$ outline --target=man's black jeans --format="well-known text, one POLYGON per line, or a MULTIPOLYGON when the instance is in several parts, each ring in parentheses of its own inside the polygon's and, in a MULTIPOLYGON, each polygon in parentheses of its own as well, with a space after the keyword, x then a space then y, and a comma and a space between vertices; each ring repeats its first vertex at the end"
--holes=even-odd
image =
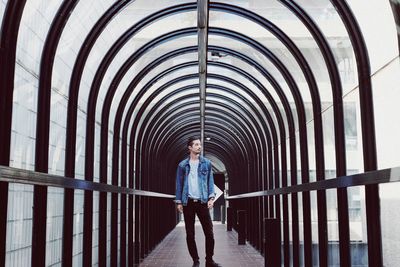
POLYGON ((186 238, 189 252, 194 261, 199 259, 198 253, 195 241, 195 214, 197 214, 203 229, 205 235, 206 243, 206 261, 211 261, 214 253, 214 245, 213 226, 210 215, 209 210, 206 203, 203 204, 199 201, 195 202, 189 198, 188 205, 183 207, 183 211, 186 231, 186 238))

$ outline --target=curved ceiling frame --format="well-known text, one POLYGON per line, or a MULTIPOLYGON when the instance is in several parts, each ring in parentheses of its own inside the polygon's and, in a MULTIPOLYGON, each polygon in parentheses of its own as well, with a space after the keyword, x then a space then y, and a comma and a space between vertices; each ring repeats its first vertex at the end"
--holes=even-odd
MULTIPOLYGON (((156 135, 157 131, 162 131, 161 124, 169 123, 169 119, 172 120, 171 116, 174 116, 174 118, 179 115, 185 115, 185 110, 182 111, 181 109, 187 106, 195 104, 194 100, 189 100, 195 96, 194 94, 189 94, 179 98, 169 103, 163 107, 159 106, 160 110, 156 114, 160 114, 156 122, 160 122, 160 127, 153 127, 157 124, 152 124, 148 126, 148 131, 143 130, 138 133, 139 137, 134 139, 141 140, 143 136, 155 136, 159 137, 162 136, 167 136, 160 133, 156 135), (179 107, 173 107, 177 105, 175 104, 179 104, 179 107), (183 101, 187 101, 184 103, 179 103, 183 101)), ((143 146, 146 148, 146 152, 152 151, 153 144, 159 143, 164 144, 163 139, 161 143, 159 138, 153 139, 155 140, 150 139, 150 143, 149 146, 143 146)), ((169 129, 173 126, 168 125, 163 129, 169 129)), ((132 133, 138 128, 132 128, 132 133)), ((254 141, 254 133, 252 133, 252 138, 254 141)), ((193 107, 189 109, 193 112, 193 107)), ((244 128, 248 131, 248 127, 244 128)), ((246 151, 246 156, 248 153, 246 151)), ((148 121, 145 122, 148 124, 148 121)), ((249 138, 246 139, 250 140, 249 138)))
MULTIPOLYGON (((217 102, 213 104, 218 106, 216 107, 209 107, 209 109, 213 111, 217 108, 223 108, 224 110, 228 109, 231 112, 235 112, 235 109, 231 109, 233 108, 228 105, 224 104, 221 104, 217 102)), ((161 136, 165 137, 170 135, 162 134, 162 132, 155 132, 155 134, 139 134, 146 137, 151 136, 161 136)), ((161 124, 159 128, 158 126, 158 131, 164 131, 161 129, 166 129, 171 128, 167 126, 162 128, 161 124)), ((240 120, 242 124, 246 124, 246 118, 241 118, 240 120)), ((255 163, 255 161, 260 159, 260 157, 256 156, 255 160, 253 155, 252 157, 255 163)), ((247 126, 242 125, 241 127, 245 127, 246 132, 247 131, 249 130, 247 126)), ((187 111, 181 111, 182 114, 185 115, 187 111)), ((253 141, 254 139, 254 135, 255 133, 253 131, 252 136, 253 141)), ((212 120, 210 116, 210 119, 207 119, 207 123, 212 120)), ((239 113, 235 116, 243 116, 243 115, 239 113)), ((226 117, 225 116, 225 120, 231 120, 226 117)), ((157 141, 153 141, 153 144, 157 143, 157 141)), ((156 150, 154 154, 158 154, 156 150)), ((252 146, 247 145, 248 148, 252 146)), ((164 140, 163 142, 159 142, 161 143, 165 143, 164 140)), ((179 121, 179 118, 175 120, 179 121)), ((261 152, 257 152, 258 155, 261 152)), ((254 140, 253 142, 252 141, 254 147, 254 140)), ((197 110, 195 109, 195 107, 193 111, 197 110)), ((151 150, 153 149, 149 149, 147 150, 151 150)), ((211 114, 211 111, 210 113, 207 114, 211 114)), ((157 148, 156 146, 153 147, 157 148)), ((216 114, 213 115, 216 116, 216 114)), ((151 133, 153 133, 152 130, 151 133)), ((260 141, 255 141, 258 142, 260 141)))
MULTIPOLYGON (((151 132, 147 133, 146 132, 144 125, 143 127, 140 127, 141 131, 143 129, 144 134, 141 134, 141 136, 166 136, 162 134, 155 134, 151 131, 153 130, 147 130, 151 132)), ((174 100, 166 105, 166 106, 156 113, 162 113, 167 112, 163 110, 167 110, 172 105, 179 101, 180 101, 180 99, 178 100, 174 100)), ((155 106, 148 113, 147 112, 148 116, 152 116, 149 114, 154 114, 154 111, 152 111, 159 108, 155 106)), ((229 100, 229 98, 222 96, 225 100, 229 100)), ((158 118, 157 122, 158 121, 161 120, 159 116, 154 116, 158 118)), ((169 128, 167 127, 163 127, 159 126, 158 128, 169 128)), ((150 149, 146 147, 146 151, 150 151, 150 149)), ((168 94, 167 96, 162 99, 168 98, 168 94)), ((153 125, 157 125, 157 123, 153 123, 153 125)), ((161 143, 156 141, 155 141, 155 143, 161 143)), ((164 101, 160 101, 161 104, 164 101)), ((145 120, 147 121, 147 115, 145 120)), ((253 123, 258 123, 254 121, 253 121, 253 123)), ((137 128, 139 127, 131 127, 133 128, 137 128)), ((248 131, 248 129, 250 127, 246 127, 248 131)), ((186 96, 182 97, 180 98, 186 98, 184 97, 186 96)), ((253 133, 253 137, 254 135, 256 133, 253 133)), ((164 120, 163 118, 162 121, 164 120)), ((139 140, 141 139, 140 137, 139 140)))
MULTIPOLYGON (((222 34, 221 31, 220 34, 222 34)), ((104 132, 105 132, 105 131, 104 130, 104 132)))
MULTIPOLYGON (((16 62, 16 48, 20 23, 26 0, 22 0, 20 1, 7 1, 7 5, 6 5, 0 27, 1 31, 0 38, 0 65, 2 70, 0 72, 0 130, 0 165, 9 166, 10 162, 10 156, 12 124, 13 97, 14 87, 15 65, 9 62, 16 62)), ((7 182, 0 182, 0 210, 2 210, 6 215, 8 211, 8 195, 9 187, 7 182)), ((3 238, 0 242, 0 265, 6 265, 6 238, 3 238)), ((7 216, 3 216, 0 220, 0 236, 4 237, 7 236, 7 216)))
MULTIPOLYGON (((235 150, 231 150, 227 149, 228 145, 225 139, 220 137, 220 133, 222 132, 226 134, 226 130, 221 130, 220 127, 211 126, 209 133, 209 135, 213 140, 205 142, 208 145, 213 144, 217 145, 219 150, 210 150, 210 153, 218 154, 226 154, 219 158, 225 161, 231 170, 229 176, 236 180, 240 178, 249 177, 250 167, 246 166, 241 168, 237 168, 234 164, 239 162, 235 154, 235 150), (217 142, 221 142, 218 145, 217 142)), ((178 158, 177 154, 178 155, 182 155, 185 151, 177 147, 181 144, 183 148, 187 147, 185 142, 178 142, 174 148, 174 150, 169 151, 168 156, 170 156, 173 160, 178 162, 184 158, 182 157, 178 158)), ((187 136, 195 131, 195 126, 188 128, 186 132, 180 133, 176 133, 172 136, 169 137, 170 142, 176 142, 178 138, 182 139, 183 136, 187 136)), ((166 173, 172 174, 173 178, 177 168, 173 169, 172 166, 166 169, 166 173)), ((242 181, 247 180, 246 178, 242 181)))
MULTIPOLYGON (((146 100, 148 102, 149 102, 157 95, 151 95, 148 99, 148 101, 146 100)), ((144 127, 138 127, 138 126, 135 122, 132 127, 133 128, 138 128, 142 129, 144 127)), ((146 108, 147 105, 149 105, 145 102, 142 106, 141 109, 146 108)), ((148 113, 153 114, 153 109, 148 113)), ((253 95, 253 98, 255 99, 257 99, 257 97, 253 95)), ((138 114, 142 114, 144 112, 140 112, 139 110, 138 114)), ((275 146, 277 146, 277 142, 275 139, 275 146)), ((263 123, 262 124, 264 125, 261 127, 265 127, 267 126, 263 123)), ((181 77, 180 79, 185 79, 185 77, 181 77)), ((237 97, 240 97, 240 95, 236 94, 237 97)), ((160 89, 155 92, 159 91, 162 91, 162 89, 160 90, 160 89)), ((245 100, 248 104, 249 104, 249 102, 245 100)), ((162 103, 165 101, 159 101, 162 103)), ((276 131, 274 128, 273 131, 276 131)), ((270 123, 272 122, 270 119, 270 123)), ((174 93, 170 94, 173 95, 174 93)), ((258 103, 261 104, 262 106, 262 103, 258 103)), ((260 115, 261 114, 257 115, 260 116, 260 115)), ((263 122, 263 120, 261 120, 262 122, 263 122)), ((245 90, 248 91, 250 90, 245 90)), ((152 134, 151 136, 153 136, 152 134)), ((263 138, 265 138, 264 136, 263 138)), ((265 110, 264 111, 265 113, 265 110)))
MULTIPOLYGON (((364 154, 368 155, 365 158, 366 163, 365 164, 367 169, 376 169, 376 153, 374 153, 375 141, 373 122, 367 122, 371 116, 364 116, 370 114, 371 112, 363 110, 368 107, 373 107, 367 105, 362 105, 363 122, 363 134, 367 135, 363 137, 364 145, 364 154), (372 131, 365 131, 364 127, 368 128, 369 127, 371 128, 372 125, 372 131)), ((368 59, 363 41, 361 33, 359 30, 358 25, 352 27, 352 20, 344 19, 344 23, 349 31, 350 33, 349 35, 352 40, 352 43, 360 43, 361 41, 361 46, 357 46, 356 51, 356 57, 359 59, 358 57, 361 53, 361 60, 368 59)), ((360 79, 360 88, 365 89, 366 93, 366 97, 361 97, 360 101, 368 103, 372 103, 372 97, 370 97, 370 90, 368 90, 371 86, 369 74, 365 79, 362 78, 364 74, 368 74, 368 70, 361 72, 360 79)), ((353 14, 348 15, 347 13, 349 9, 346 5, 346 3, 340 3, 340 1, 331 0, 336 7, 342 5, 342 8, 337 8, 339 13, 342 17, 349 18, 354 18, 353 14)), ((16 14, 21 14, 22 12, 25 1, 17 3, 22 6, 20 9, 16 8, 16 14)), ((361 64, 357 59, 359 69, 364 68, 364 66, 368 66, 369 69, 369 65, 368 61, 364 62, 368 64, 361 64)), ((375 196, 377 196, 377 192, 375 189, 371 190, 367 189, 369 192, 375 196)), ((381 250, 378 242, 378 251, 378 255, 381 250)), ((18 25, 21 17, 17 15, 18 25)), ((372 259, 371 254, 372 254, 369 249, 370 259, 372 259)), ((365 90, 360 90, 363 95, 365 90)), ((15 57, 15 53, 11 53, 11 57, 14 54, 15 57)), ((381 252, 379 257, 381 262, 381 252)), ((9 7, 7 3, 7 11, 9 7)), ((9 76, 14 78, 14 75, 9 76)), ((368 236, 371 237, 371 232, 368 236)), ((6 18, 7 12, 6 11, 5 16, 6 18)), ((379 216, 375 217, 379 219, 379 216)), ((377 241, 376 238, 373 240, 377 241)))
POLYGON ((104 132, 105 132, 105 131, 104 130, 104 132))
MULTIPOLYGON (((253 131, 251 134, 251 138, 247 135, 250 133, 243 135, 244 132, 248 132, 249 130, 247 126, 246 124, 245 126, 246 120, 246 118, 242 117, 241 117, 240 121, 241 121, 241 129, 242 140, 246 135, 247 137, 247 138, 243 140, 255 140, 256 135, 253 131)), ((144 132, 138 134, 141 136, 146 136, 144 137, 151 136, 161 136, 165 137, 166 135, 161 132, 159 133, 153 131, 163 131, 163 129, 168 129, 172 127, 167 126, 161 128, 161 124, 160 123, 160 127, 154 128, 156 127, 151 127, 154 129, 149 129, 149 133, 153 133, 150 135, 151 134, 142 133, 144 132)), ((165 116, 170 116, 175 113, 174 110, 169 111, 171 112, 166 112, 162 117, 164 118, 161 120, 165 122, 163 123, 169 123, 169 122, 166 118, 164 119, 165 116)), ((153 151, 151 146, 155 146, 155 143, 157 143, 157 140, 153 140, 149 139, 150 145, 145 147, 150 151, 153 151)), ((246 151, 245 155, 248 155, 249 153, 247 150, 249 147, 249 143, 247 143, 245 152, 246 151)), ((185 104, 183 107, 190 104, 194 104, 196 102, 191 101, 191 102, 185 104)), ((180 111, 178 114, 183 115, 185 115, 185 109, 184 111, 180 111)), ((227 108, 225 104, 218 103, 221 107, 225 105, 225 109, 227 108)), ((181 99, 186 99, 189 97, 183 97, 176 102, 178 102, 178 104, 181 99)), ((253 145, 258 142, 253 141, 252 144, 253 145)), ((177 115, 176 113, 174 117, 175 119, 177 115)), ((243 116, 241 113, 240 115, 236 115, 238 116, 243 116)), ((163 144, 164 142, 163 140, 162 142, 158 142, 163 144)), ((170 107, 165 107, 166 110, 170 107)), ((215 110, 215 107, 213 107, 212 110, 215 110)), ((244 154, 243 151, 241 154, 244 154)), ((191 97, 193 98, 193 94, 191 97)), ((258 154, 261 152, 257 152, 258 154)))
MULTIPOLYGON (((263 73, 268 75, 265 70, 262 70, 261 66, 260 68, 259 66, 259 70, 262 71, 264 72, 263 73)), ((284 157, 282 162, 286 163, 284 162, 286 162, 286 157, 284 157)), ((284 178, 283 184, 285 184, 285 180, 286 181, 284 178)), ((122 149, 124 149, 125 145, 124 144, 122 149)), ((123 139, 124 140, 126 140, 125 136, 123 139)), ((288 109, 289 111, 289 115, 290 113, 290 109, 288 109)), ((257 63, 254 64, 257 65, 257 63)), ((284 141, 283 144, 285 144, 284 141)), ((115 120, 118 121, 120 120, 115 120)), ((124 132, 125 134, 125 129, 124 132)), ((125 154, 124 152, 123 155, 125 154)), ((295 156, 294 158, 296 158, 295 156)), ((284 173, 283 175, 285 175, 284 173)), ((278 184, 277 182, 276 184, 278 184)), ((289 127, 290 129, 290 126, 289 127)), ((115 131, 114 132, 115 134, 115 131)))
MULTIPOLYGON (((186 147, 186 143, 183 139, 183 136, 186 136, 191 133, 195 134, 196 127, 196 123, 192 125, 185 124, 180 127, 186 127, 186 131, 177 131, 172 135, 167 137, 175 144, 174 149, 169 150, 170 155, 175 156, 175 161, 177 162, 182 159, 182 155, 183 155, 187 152, 186 147)), ((230 147, 226 139, 220 138, 221 129, 221 125, 217 126, 219 127, 212 126, 209 134, 214 141, 220 139, 221 143, 217 145, 220 147, 220 152, 222 151, 227 152, 229 158, 228 165, 230 165, 229 162, 232 162, 232 167, 235 162, 239 162, 237 153, 232 153, 236 150, 232 150, 228 154, 230 147)), ((247 164, 246 167, 237 170, 238 173, 241 173, 241 177, 248 176, 249 170, 247 164)), ((232 135, 232 132, 228 129, 224 130, 226 136, 232 135)), ((171 165, 171 169, 175 174, 175 171, 171 165)), ((227 160, 227 156, 222 159, 227 160)), ((234 134, 232 137, 235 138, 234 134)), ((217 150, 213 152, 218 152, 217 150)), ((206 142, 209 144, 209 141, 206 142)), ((236 170, 236 167, 233 168, 236 170)))
MULTIPOLYGON (((219 156, 219 158, 223 158, 227 163, 231 170, 231 174, 234 175, 237 173, 243 173, 243 168, 237 171, 237 167, 235 164, 237 161, 237 159, 233 158, 234 155, 228 153, 221 144, 224 144, 225 140, 220 138, 220 136, 216 135, 211 137, 218 142, 212 141, 206 141, 207 146, 210 146, 212 153, 219 156)), ((175 162, 178 163, 182 159, 181 155, 184 155, 187 151, 185 150, 186 146, 186 143, 178 134, 173 141, 177 143, 177 150, 170 152, 174 154, 173 155, 171 162, 175 162)), ((196 127, 192 127, 186 131, 186 135, 192 135, 196 133, 196 127)), ((247 168, 247 166, 244 167, 247 168)))

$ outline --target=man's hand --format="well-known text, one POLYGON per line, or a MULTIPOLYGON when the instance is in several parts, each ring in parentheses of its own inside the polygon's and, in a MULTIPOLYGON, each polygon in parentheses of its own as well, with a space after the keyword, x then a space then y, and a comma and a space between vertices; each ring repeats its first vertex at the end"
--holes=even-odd
POLYGON ((181 213, 183 213, 183 205, 181 204, 177 204, 177 211, 181 213))
POLYGON ((212 199, 210 199, 207 204, 207 205, 209 209, 213 208, 213 206, 214 200, 212 199))

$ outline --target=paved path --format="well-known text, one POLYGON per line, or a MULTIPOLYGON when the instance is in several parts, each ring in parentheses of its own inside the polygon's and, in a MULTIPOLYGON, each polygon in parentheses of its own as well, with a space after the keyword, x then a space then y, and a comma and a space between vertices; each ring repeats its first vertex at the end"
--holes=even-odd
MULTIPOLYGON (((214 235, 216 242, 214 256, 214 260, 219 263, 224 267, 259 267, 264 266, 264 257, 250 245, 237 245, 237 234, 235 231, 229 232, 226 231, 226 225, 214 222, 214 235)), ((139 266, 144 267, 187 267, 192 266, 192 260, 189 255, 186 243, 186 237, 184 223, 180 223, 143 261, 139 266)), ((201 267, 205 267, 205 238, 200 224, 197 221, 195 230, 197 247, 199 252, 201 267)))

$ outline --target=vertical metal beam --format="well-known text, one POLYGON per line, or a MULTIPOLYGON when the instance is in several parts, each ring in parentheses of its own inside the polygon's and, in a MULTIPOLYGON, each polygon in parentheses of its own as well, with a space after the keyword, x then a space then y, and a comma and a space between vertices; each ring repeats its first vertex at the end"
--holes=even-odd
MULTIPOLYGON (((12 123, 12 110, 14 83, 15 68, 16 46, 21 19, 26 1, 22 0, 23 1, 8 1, 1 26, 0 45, 0 131, 0 165, 9 166, 10 154, 11 129, 12 123)), ((5 266, 6 242, 7 212, 8 204, 8 182, 0 182, 0 209, 2 213, 0 220, 0 236, 2 237, 0 240, 0 266, 5 266)))
MULTIPOLYGON (((206 92, 207 70, 207 56, 208 34, 208 15, 209 13, 208 0, 198 0, 197 4, 198 12, 198 51, 199 69, 200 103, 200 130, 201 142, 204 147, 204 139, 205 117, 205 104, 206 92)), ((201 153, 204 154, 204 148, 201 153)))
MULTIPOLYGON (((52 70, 57 47, 63 30, 78 0, 72 1, 64 1, 58 10, 54 20, 46 37, 41 56, 37 113, 36 137, 35 156, 35 171, 46 173, 48 172, 48 157, 49 143, 51 100, 51 86, 52 70)), ((45 266, 46 252, 46 227, 47 205, 47 186, 35 185, 34 190, 32 244, 32 255, 31 262, 32 266, 45 266)), ((65 224, 67 227, 63 233, 70 237, 63 240, 63 259, 67 266, 72 264, 72 228, 70 224, 65 224)), ((66 221, 71 222, 72 218, 72 214, 68 213, 66 221)), ((73 196, 70 191, 66 196, 73 196)), ((69 205, 74 200, 69 198, 69 205)), ((74 206, 69 206, 70 210, 74 206)))
MULTIPOLYGON (((375 133, 373 96, 372 94, 371 73, 368 52, 361 30, 355 17, 346 1, 331 0, 342 20, 348 32, 354 51, 356 59, 359 83, 360 111, 361 115, 364 168, 365 171, 377 170, 376 138, 375 133)), ((380 202, 378 185, 365 185, 365 192, 366 209, 367 223, 368 249, 368 262, 369 266, 383 266, 381 229, 380 212, 380 202)))

